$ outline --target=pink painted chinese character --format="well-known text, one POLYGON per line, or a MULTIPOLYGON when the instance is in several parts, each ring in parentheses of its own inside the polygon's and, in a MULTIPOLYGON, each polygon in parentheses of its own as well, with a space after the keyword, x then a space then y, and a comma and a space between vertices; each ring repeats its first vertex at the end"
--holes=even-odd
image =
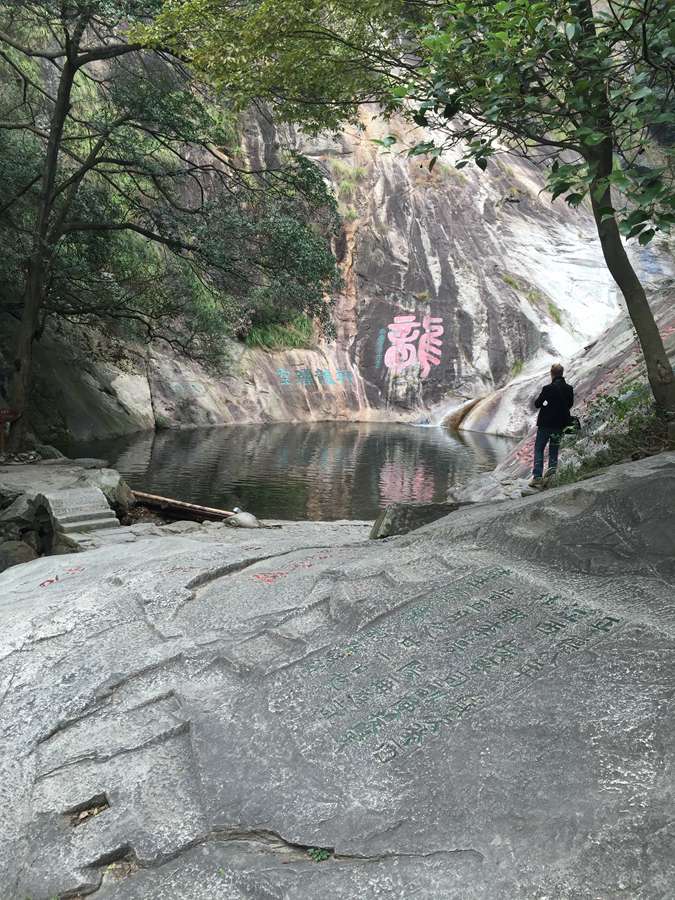
POLYGON ((396 374, 417 363, 417 351, 414 343, 420 335, 419 328, 420 324, 413 315, 394 316, 394 321, 388 327, 388 338, 391 344, 385 354, 384 361, 386 367, 396 374))
POLYGON ((418 352, 422 379, 427 378, 430 372, 431 365, 438 366, 441 360, 441 350, 442 342, 439 337, 445 332, 442 324, 443 318, 427 316, 423 320, 423 326, 425 333, 421 336, 418 346, 418 352))

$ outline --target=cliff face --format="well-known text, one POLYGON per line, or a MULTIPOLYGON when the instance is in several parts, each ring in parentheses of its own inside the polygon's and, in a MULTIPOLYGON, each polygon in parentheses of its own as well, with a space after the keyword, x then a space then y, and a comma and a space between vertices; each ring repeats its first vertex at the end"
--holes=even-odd
MULTIPOLYGON (((556 358, 567 358, 602 332, 622 308, 601 254, 590 210, 571 211, 562 200, 552 205, 542 190, 543 174, 533 165, 506 155, 490 162, 486 174, 473 165, 456 171, 450 158, 440 159, 430 174, 426 161, 386 152, 373 142, 397 130, 365 115, 361 127, 335 141, 307 141, 297 135, 282 136, 318 162, 333 183, 347 222, 341 246, 348 287, 338 306, 339 338, 363 378, 367 400, 375 407, 392 406, 399 410, 432 409, 455 396, 478 396, 504 384, 512 374, 556 358)), ((635 262, 650 283, 672 272, 672 262, 657 251, 642 251, 635 262)), ((269 125, 250 124, 248 144, 253 156, 276 138, 269 125)), ((422 136, 400 123, 398 131, 407 144, 422 136)))
MULTIPOLYGON (((589 211, 570 211, 562 201, 552 205, 541 189, 544 179, 535 166, 507 156, 491 161, 485 174, 472 165, 460 171, 441 159, 430 173, 425 162, 384 151, 374 142, 394 130, 364 114, 361 127, 334 139, 309 139, 287 128, 280 132, 262 117, 247 121, 243 145, 253 164, 273 164, 281 146, 291 146, 315 160, 333 184, 345 221, 334 246, 344 275, 344 292, 333 302, 337 339, 312 351, 266 353, 231 344, 225 372, 216 375, 160 346, 129 347, 125 362, 114 361, 102 335, 47 334, 36 350, 37 376, 35 429, 43 439, 104 437, 155 427, 225 424, 235 422, 395 418, 440 420, 465 399, 489 395, 512 378, 540 370, 553 359, 566 359, 596 338, 615 318, 621 306, 603 260, 589 211)), ((669 256, 645 249, 636 261, 649 284, 673 272, 669 256)), ((2 331, 10 338, 12 325, 7 322, 2 331)), ((406 142, 415 140, 408 128, 406 142)))

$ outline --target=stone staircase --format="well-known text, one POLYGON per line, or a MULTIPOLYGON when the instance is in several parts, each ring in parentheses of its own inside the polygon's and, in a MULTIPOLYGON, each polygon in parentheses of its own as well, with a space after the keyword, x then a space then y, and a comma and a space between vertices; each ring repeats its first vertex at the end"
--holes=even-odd
POLYGON ((99 488, 93 487, 69 488, 39 495, 36 502, 48 511, 55 536, 61 535, 76 543, 84 549, 106 543, 127 542, 130 538, 129 530, 121 527, 119 521, 110 507, 104 494, 99 488))
POLYGON ((120 527, 119 521, 112 510, 108 508, 107 512, 102 511, 75 513, 59 517, 58 522, 62 534, 71 535, 77 533, 86 533, 120 527))

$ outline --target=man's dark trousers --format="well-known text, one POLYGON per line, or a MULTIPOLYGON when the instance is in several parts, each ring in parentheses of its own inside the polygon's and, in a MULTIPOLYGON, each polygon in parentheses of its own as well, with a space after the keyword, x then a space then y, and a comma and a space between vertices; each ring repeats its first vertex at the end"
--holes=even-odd
POLYGON ((537 429, 534 452, 534 460, 533 477, 542 477, 544 466, 544 454, 547 444, 549 448, 548 453, 549 465, 549 469, 553 470, 557 469, 559 451, 562 434, 560 428, 556 429, 540 426, 537 429))

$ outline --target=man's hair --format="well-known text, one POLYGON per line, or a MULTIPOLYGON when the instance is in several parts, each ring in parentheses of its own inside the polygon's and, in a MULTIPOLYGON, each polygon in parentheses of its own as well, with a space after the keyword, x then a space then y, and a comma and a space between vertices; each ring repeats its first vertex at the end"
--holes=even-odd
POLYGON ((551 373, 552 377, 562 377, 564 372, 564 368, 561 364, 557 363, 551 366, 551 373))

